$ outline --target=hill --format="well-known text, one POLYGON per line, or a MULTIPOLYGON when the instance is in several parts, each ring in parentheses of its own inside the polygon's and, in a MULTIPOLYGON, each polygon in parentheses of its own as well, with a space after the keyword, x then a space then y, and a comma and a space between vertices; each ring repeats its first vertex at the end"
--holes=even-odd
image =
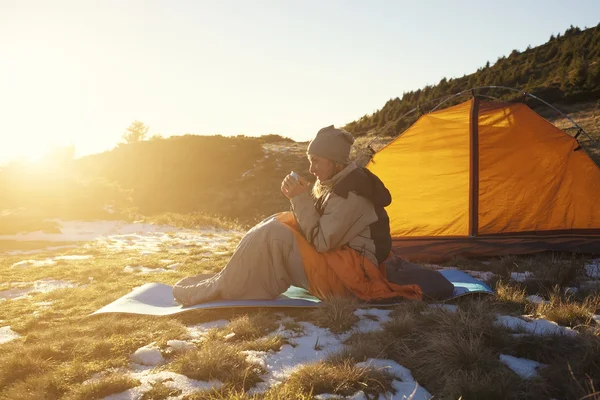
POLYGON ((250 226, 265 216, 289 208, 289 202, 279 191, 281 181, 292 169, 311 180, 305 155, 306 143, 297 143, 280 137, 266 136, 260 138, 184 135, 120 145, 109 151, 76 159, 68 155, 51 159, 40 165, 13 163, 0 168, 0 234, 39 229, 52 230, 53 224, 43 220, 49 218, 76 219, 139 219, 149 215, 163 218, 165 213, 195 214, 200 222, 207 217, 239 222, 245 226, 250 226))
MULTIPOLYGON (((402 97, 391 99, 379 110, 347 124, 345 128, 356 136, 361 136, 374 133, 389 136, 397 136, 416 120, 418 112, 407 118, 401 118, 405 113, 421 105, 425 113, 439 102, 433 101, 471 88, 491 85, 513 87, 535 95, 551 103, 565 103, 569 104, 597 100, 600 96, 600 25, 584 30, 573 26, 557 37, 551 36, 548 42, 534 48, 529 47, 524 51, 513 50, 508 56, 502 56, 492 65, 488 62, 474 73, 458 78, 442 78, 437 85, 427 86, 421 89, 404 93, 402 97)), ((523 97, 517 93, 509 93, 498 91, 490 94, 510 101, 519 100, 523 97)))

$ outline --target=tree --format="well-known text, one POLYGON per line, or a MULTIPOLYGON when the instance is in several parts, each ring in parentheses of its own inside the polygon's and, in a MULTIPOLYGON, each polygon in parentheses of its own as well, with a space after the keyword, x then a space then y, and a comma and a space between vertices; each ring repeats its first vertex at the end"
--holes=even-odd
POLYGON ((122 137, 126 143, 134 143, 143 141, 148 133, 149 127, 142 122, 135 119, 126 130, 122 137))

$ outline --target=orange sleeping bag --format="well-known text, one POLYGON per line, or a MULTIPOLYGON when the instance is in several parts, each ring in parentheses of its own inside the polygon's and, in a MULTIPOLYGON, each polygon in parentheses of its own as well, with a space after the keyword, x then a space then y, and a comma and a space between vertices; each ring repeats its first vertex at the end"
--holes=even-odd
POLYGON ((304 237, 292 213, 286 212, 279 215, 278 220, 292 228, 300 251, 304 269, 310 285, 310 292, 315 296, 321 299, 353 295, 366 302, 375 302, 397 298, 416 299, 421 299, 422 295, 420 287, 416 285, 399 285, 389 282, 382 271, 369 260, 361 255, 355 250, 347 246, 323 253, 318 252, 304 237))

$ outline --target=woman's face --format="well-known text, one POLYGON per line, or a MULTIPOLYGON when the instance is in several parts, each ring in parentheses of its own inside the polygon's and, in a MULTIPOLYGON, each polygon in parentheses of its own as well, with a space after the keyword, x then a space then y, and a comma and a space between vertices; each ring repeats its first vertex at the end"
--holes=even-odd
POLYGON ((318 180, 322 182, 332 178, 335 174, 335 163, 328 159, 312 155, 309 155, 308 157, 310 164, 309 170, 311 174, 315 176, 318 180))

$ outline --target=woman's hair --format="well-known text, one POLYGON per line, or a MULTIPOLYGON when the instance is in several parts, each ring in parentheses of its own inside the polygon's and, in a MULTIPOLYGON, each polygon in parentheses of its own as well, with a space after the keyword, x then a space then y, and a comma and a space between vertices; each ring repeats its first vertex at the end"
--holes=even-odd
MULTIPOLYGON (((317 180, 313 186, 312 190, 312 194, 315 199, 317 199, 321 197, 331 190, 332 189, 324 185, 318 180, 317 180)), ((334 162, 334 172, 333 176, 337 175, 340 172, 345 168, 346 168, 347 164, 340 163, 338 162, 334 162)))

